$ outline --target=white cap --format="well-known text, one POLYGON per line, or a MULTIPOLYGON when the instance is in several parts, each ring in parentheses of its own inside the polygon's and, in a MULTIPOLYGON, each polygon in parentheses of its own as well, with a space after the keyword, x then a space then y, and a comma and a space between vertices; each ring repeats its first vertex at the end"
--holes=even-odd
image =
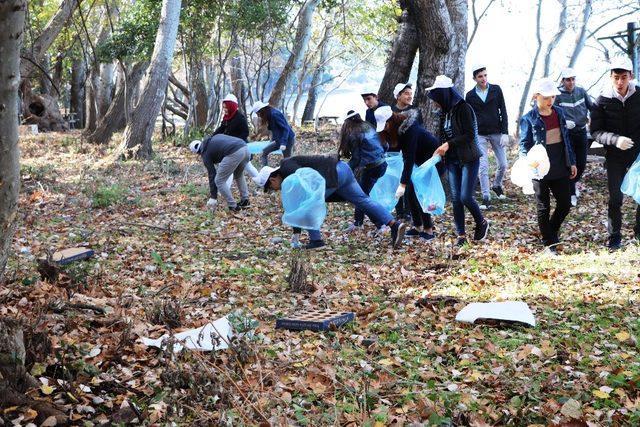
POLYGON ((227 94, 222 101, 222 102, 229 101, 234 102, 232 103, 238 104, 238 101, 236 96, 232 94, 227 94))
POLYGON ((255 102, 252 107, 251 110, 251 114, 254 114, 265 107, 267 107, 269 104, 259 100, 260 101, 255 102))
POLYGON ((445 75, 438 75, 435 80, 433 85, 432 86, 425 89, 427 91, 440 88, 450 88, 454 86, 453 83, 452 79, 448 77, 445 75))
POLYGON ((375 89, 372 87, 367 87, 364 91, 360 93, 361 97, 364 97, 368 95, 373 95, 377 97, 377 89, 375 89))
POLYGON ((193 140, 189 145, 189 149, 194 153, 198 153, 202 142, 201 140, 193 140))
POLYGON ((387 120, 391 117, 393 113, 390 106, 381 106, 375 110, 374 114, 376 121, 376 131, 379 132, 383 131, 386 125, 387 120))
POLYGON ((398 97, 403 90, 407 88, 412 88, 412 84, 407 82, 408 83, 398 83, 394 88, 393 92, 394 98, 398 98, 398 97))
POLYGON ((568 68, 564 68, 561 72, 561 78, 563 79, 565 78, 576 77, 576 74, 573 68, 567 67, 568 68))
POLYGON ((628 71, 633 72, 633 65, 630 59, 626 56, 620 56, 613 58, 611 62, 610 63, 610 70, 617 69, 627 70, 628 71))
POLYGON ((350 110, 349 109, 350 113, 348 111, 343 117, 343 121, 350 118, 355 116, 359 114, 359 112, 358 111, 350 110))
POLYGON ((271 174, 275 171, 279 169, 280 168, 275 168, 268 166, 263 166, 256 177, 252 177, 252 179, 259 187, 264 188, 271 174))
POLYGON ((557 87, 555 82, 551 79, 547 77, 537 80, 534 86, 534 93, 547 97, 560 95, 560 92, 557 87))
POLYGON ((474 64, 473 64, 471 69, 472 73, 474 73, 479 70, 484 69, 486 69, 486 65, 483 64, 485 63, 476 63, 474 64))

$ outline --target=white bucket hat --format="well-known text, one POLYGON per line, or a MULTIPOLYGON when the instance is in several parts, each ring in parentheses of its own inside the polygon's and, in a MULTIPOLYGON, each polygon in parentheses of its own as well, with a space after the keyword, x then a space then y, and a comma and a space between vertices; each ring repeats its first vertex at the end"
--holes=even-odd
POLYGON ((537 81, 534 87, 534 93, 547 97, 560 95, 560 92, 557 87, 555 82, 551 78, 546 77, 537 81))
POLYGON ((262 101, 256 101, 258 102, 254 103, 251 109, 251 114, 254 114, 265 107, 267 107, 269 104, 262 101))
POLYGON ((452 79, 448 77, 445 75, 438 75, 435 80, 433 85, 424 90, 429 91, 434 89, 445 88, 450 88, 454 86, 453 83, 452 79))
POLYGON ((398 97, 402 91, 403 91, 407 88, 412 88, 412 84, 407 82, 408 83, 398 83, 394 88, 393 92, 394 98, 398 98, 398 97))
POLYGON ((264 189, 272 173, 278 170, 280 168, 275 168, 267 166, 263 166, 256 177, 252 177, 252 180, 260 187, 264 189))
POLYGON ((619 56, 614 58, 611 62, 609 69, 612 70, 616 69, 620 69, 628 71, 633 72, 633 65, 630 59, 626 56, 619 56))
POLYGON ((198 153, 202 142, 201 140, 193 140, 189 145, 189 149, 194 153, 198 153))
POLYGON ((232 94, 227 94, 222 101, 222 102, 229 101, 234 102, 232 103, 238 104, 238 101, 236 96, 232 94))
POLYGON ((375 110, 374 114, 376 121, 376 131, 379 132, 383 131, 386 125, 387 120, 391 117, 393 113, 390 106, 381 106, 375 110))
POLYGON ((563 79, 565 78, 576 77, 576 74, 573 68, 567 67, 568 68, 564 68, 561 73, 561 78, 563 79))

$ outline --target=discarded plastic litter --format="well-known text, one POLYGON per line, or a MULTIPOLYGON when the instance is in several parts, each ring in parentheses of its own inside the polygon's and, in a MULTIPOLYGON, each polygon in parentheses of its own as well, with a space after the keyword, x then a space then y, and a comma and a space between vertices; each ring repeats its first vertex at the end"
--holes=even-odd
MULTIPOLYGON (((227 349, 229 340, 234 336, 231 324, 226 316, 212 322, 208 323, 202 327, 188 330, 174 335, 176 342, 174 346, 174 352, 178 352, 185 348, 195 350, 207 351, 227 349)), ((143 345, 150 346, 164 349, 170 336, 166 334, 157 339, 142 338, 143 345)))
POLYGON ((472 303, 464 307, 456 316, 457 321, 472 323, 479 319, 489 319, 519 322, 535 327, 536 322, 532 312, 526 303, 519 301, 507 301, 505 302, 477 303, 472 303))

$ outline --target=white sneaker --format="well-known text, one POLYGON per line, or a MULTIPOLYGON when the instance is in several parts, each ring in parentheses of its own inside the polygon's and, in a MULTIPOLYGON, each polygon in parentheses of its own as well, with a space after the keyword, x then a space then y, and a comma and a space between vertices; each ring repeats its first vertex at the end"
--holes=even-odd
POLYGON ((576 208, 578 199, 577 195, 572 195, 571 198, 571 204, 574 208, 575 206, 576 208))

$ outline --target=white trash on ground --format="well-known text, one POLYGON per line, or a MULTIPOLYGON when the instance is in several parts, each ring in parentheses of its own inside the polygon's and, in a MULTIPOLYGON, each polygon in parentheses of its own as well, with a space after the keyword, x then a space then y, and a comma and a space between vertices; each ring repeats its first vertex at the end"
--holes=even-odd
POLYGON ((478 303, 471 303, 464 307, 456 316, 456 320, 461 322, 472 323, 479 319, 488 319, 510 321, 524 323, 534 327, 537 325, 533 313, 525 302, 517 301, 506 301, 504 302, 478 303))

